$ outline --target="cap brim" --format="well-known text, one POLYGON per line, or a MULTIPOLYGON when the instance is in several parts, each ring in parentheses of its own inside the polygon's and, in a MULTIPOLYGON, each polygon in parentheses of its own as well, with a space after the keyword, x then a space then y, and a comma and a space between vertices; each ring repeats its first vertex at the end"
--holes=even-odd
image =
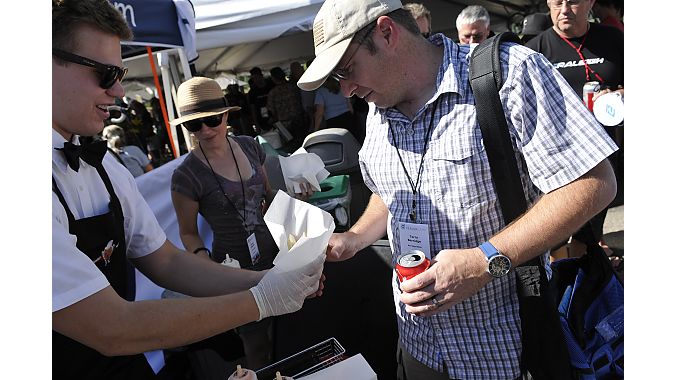
POLYGON ((354 36, 346 39, 325 50, 316 57, 301 77, 297 83, 298 87, 306 91, 311 91, 316 89, 321 86, 329 75, 337 65, 345 53, 354 36))
POLYGON ((200 118, 205 117, 216 115, 224 113, 231 111, 238 111, 242 109, 238 106, 233 106, 231 107, 227 107, 223 109, 215 111, 205 112, 199 112, 183 116, 173 120, 170 123, 171 126, 176 126, 188 121, 193 120, 200 118))

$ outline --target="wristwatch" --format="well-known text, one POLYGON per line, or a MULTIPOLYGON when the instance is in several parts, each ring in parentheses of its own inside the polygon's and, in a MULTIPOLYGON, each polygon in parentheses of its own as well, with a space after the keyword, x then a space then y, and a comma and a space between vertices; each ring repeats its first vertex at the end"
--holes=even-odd
POLYGON ((502 277, 509 273, 511 269, 511 261, 508 257, 504 255, 488 241, 480 245, 479 247, 486 256, 488 262, 487 271, 492 277, 498 278, 502 277))

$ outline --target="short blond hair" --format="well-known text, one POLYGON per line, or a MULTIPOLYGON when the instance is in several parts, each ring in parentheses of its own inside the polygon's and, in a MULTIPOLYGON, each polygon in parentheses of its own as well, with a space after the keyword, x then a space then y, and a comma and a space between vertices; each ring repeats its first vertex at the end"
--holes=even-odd
POLYGON ((431 20, 431 13, 423 4, 417 3, 408 3, 403 5, 403 8, 410 12, 414 19, 417 19, 421 17, 425 17, 427 19, 430 31, 432 27, 431 20))

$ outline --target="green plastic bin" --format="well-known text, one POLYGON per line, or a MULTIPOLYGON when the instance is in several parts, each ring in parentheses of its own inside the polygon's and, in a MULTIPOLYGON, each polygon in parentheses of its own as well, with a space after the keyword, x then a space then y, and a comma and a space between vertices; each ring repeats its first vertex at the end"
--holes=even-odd
POLYGON ((351 199, 350 180, 349 175, 337 175, 326 178, 324 181, 320 182, 321 192, 316 192, 309 198, 307 202, 314 205, 331 214, 334 218, 336 225, 336 232, 346 231, 350 226, 350 203, 351 199))

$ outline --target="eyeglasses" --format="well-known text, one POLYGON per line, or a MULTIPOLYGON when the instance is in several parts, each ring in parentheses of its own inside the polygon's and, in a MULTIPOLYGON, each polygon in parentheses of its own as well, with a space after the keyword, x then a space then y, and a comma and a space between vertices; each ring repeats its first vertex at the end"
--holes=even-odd
POLYGON ((334 69, 331 74, 330 73, 331 77, 337 81, 344 80, 348 80, 352 74, 352 70, 350 66, 350 63, 363 43, 369 36, 375 28, 378 25, 374 23, 363 37, 358 44, 356 49, 352 53, 350 57, 346 63, 343 67, 344 68, 334 69))
POLYGON ((576 7, 585 0, 548 0, 548 4, 553 8, 556 9, 560 9, 563 5, 564 1, 570 7, 576 7))
POLYGON ((182 123, 183 127, 190 132, 194 133, 201 130, 203 124, 210 128, 214 128, 220 126, 222 122, 223 116, 225 114, 217 114, 219 115, 214 115, 201 118, 195 119, 182 123))
POLYGON ((109 89, 118 81, 122 81, 128 70, 126 67, 120 67, 101 63, 88 58, 58 49, 54 48, 52 50, 53 55, 65 61, 85 66, 94 68, 99 75, 100 79, 99 86, 104 89, 109 89))

